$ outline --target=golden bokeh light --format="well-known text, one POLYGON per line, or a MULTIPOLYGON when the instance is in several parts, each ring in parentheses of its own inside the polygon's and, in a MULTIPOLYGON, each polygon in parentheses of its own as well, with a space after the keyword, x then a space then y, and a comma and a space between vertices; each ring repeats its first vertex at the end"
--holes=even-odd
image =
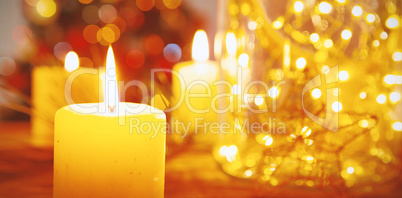
POLYGON ((246 53, 242 53, 238 58, 238 60, 237 60, 239 65, 242 67, 247 67, 249 63, 249 57, 246 53))
POLYGON ((246 16, 250 14, 251 10, 250 4, 246 2, 243 2, 240 6, 240 12, 244 15, 246 16))
POLYGON ((168 8, 171 9, 175 9, 181 4, 181 0, 163 0, 164 5, 168 8))
POLYGON ((383 40, 387 39, 388 37, 388 36, 387 32, 383 32, 380 34, 380 38, 383 40))
POLYGON ((356 17, 358 17, 362 15, 363 11, 361 6, 354 6, 352 9, 352 15, 356 17))
POLYGON ((305 58, 301 57, 297 59, 296 62, 296 67, 299 69, 304 69, 307 63, 305 58))
POLYGON ((344 81, 348 80, 349 76, 349 73, 346 71, 340 71, 338 74, 338 76, 339 80, 344 81))
POLYGON ((402 122, 401 122, 397 121, 399 122, 395 122, 392 124, 392 128, 396 131, 402 131, 402 122))
POLYGON ((349 40, 352 36, 352 32, 350 30, 346 29, 347 30, 343 30, 341 34, 341 37, 345 40, 349 40))
POLYGON ((327 2, 324 1, 322 2, 318 5, 318 10, 319 8, 320 13, 325 14, 329 14, 332 10, 332 5, 327 2))
POLYGON ((278 17, 278 19, 272 23, 272 27, 275 29, 279 29, 283 27, 284 23, 284 17, 280 16, 282 17, 278 17))
POLYGON ((373 44, 374 47, 378 47, 380 44, 381 43, 377 40, 374 40, 372 44, 373 44))
POLYGON ((44 17, 52 17, 56 12, 57 8, 56 3, 52 0, 39 0, 36 5, 36 9, 39 14, 44 17))
POLYGON ((361 92, 360 94, 360 98, 363 99, 365 99, 367 97, 367 93, 365 92, 361 92))
POLYGON ((316 88, 312 90, 311 94, 313 98, 317 99, 321 97, 321 93, 320 89, 316 88))
POLYGON ((258 23, 254 21, 250 21, 248 24, 248 28, 251 30, 256 30, 258 24, 256 24, 258 23))
POLYGON ((83 36, 84 38, 88 43, 95 44, 98 42, 97 36, 97 32, 101 29, 96 25, 89 25, 85 27, 83 31, 83 36))
POLYGON ((378 97, 376 99, 376 101, 380 104, 384 104, 386 101, 386 96, 383 94, 382 94, 378 95, 378 97))
POLYGON ((269 95, 271 98, 275 98, 278 97, 279 93, 279 89, 277 87, 273 87, 269 89, 269 95))
POLYGON ((338 112, 342 110, 343 107, 341 103, 337 101, 332 104, 332 109, 334 112, 338 112))
POLYGON ((91 68, 94 67, 93 63, 91 59, 86 57, 80 57, 79 60, 81 66, 87 67, 91 68))
POLYGON ((324 42, 324 47, 329 48, 331 48, 333 45, 333 41, 330 39, 326 39, 324 42))
POLYGON ((401 99, 401 94, 397 92, 394 92, 390 93, 390 97, 389 95, 390 100, 392 103, 396 103, 400 101, 401 99))
POLYGON ((248 177, 252 176, 253 173, 252 170, 246 170, 245 172, 245 176, 248 177))
POLYGON ((392 59, 396 62, 398 62, 402 61, 402 52, 398 51, 396 53, 395 51, 392 55, 392 59))
POLYGON ((376 18, 374 14, 367 14, 366 19, 367 22, 369 23, 373 23, 374 22, 376 18))
POLYGON ((84 4, 88 4, 92 2, 94 0, 79 0, 80 3, 84 4))
POLYGON ((261 95, 257 95, 254 99, 254 103, 258 106, 260 106, 264 103, 264 99, 261 95))
POLYGON ((143 11, 148 11, 152 9, 153 8, 155 4, 155 0, 136 0, 136 4, 139 9, 143 11))
POLYGON ((347 173, 352 174, 354 173, 354 168, 352 167, 348 167, 347 169, 347 173))
POLYGON ((116 36, 113 30, 109 27, 106 26, 98 30, 97 35, 97 37, 96 37, 98 41, 101 45, 107 46, 116 41, 116 36))
POLYGON ((164 47, 164 43, 160 36, 159 36, 155 34, 151 34, 145 38, 145 48, 148 53, 152 55, 157 55, 162 53, 164 47))
POLYGON ((294 4, 294 11, 297 13, 303 12, 302 11, 304 7, 304 6, 303 2, 299 1, 296 1, 294 4))
POLYGON ((324 65, 322 68, 321 72, 324 74, 328 74, 330 69, 328 65, 324 65))
POLYGON ((387 18, 385 23, 386 27, 388 27, 390 29, 395 29, 399 27, 400 25, 400 17, 397 15, 391 15, 391 16, 387 18))
POLYGON ((312 33, 310 36, 310 40, 315 43, 316 42, 318 42, 320 37, 319 36, 317 33, 312 33))
POLYGON ((263 139, 265 142, 265 146, 269 146, 272 145, 273 141, 273 139, 270 135, 266 135, 263 139))
POLYGON ((107 4, 100 7, 99 12, 99 18, 105 23, 111 23, 115 21, 117 17, 117 12, 116 8, 112 5, 107 4))

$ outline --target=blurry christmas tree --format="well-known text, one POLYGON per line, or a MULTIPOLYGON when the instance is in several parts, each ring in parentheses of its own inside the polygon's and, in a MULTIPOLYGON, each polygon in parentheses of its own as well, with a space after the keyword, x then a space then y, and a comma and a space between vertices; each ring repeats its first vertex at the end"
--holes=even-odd
MULTIPOLYGON (((127 81, 135 79, 145 83, 149 82, 151 68, 171 68, 178 60, 185 60, 190 58, 190 48, 193 34, 202 24, 200 18, 192 14, 181 5, 181 0, 60 0, 24 0, 23 7, 29 25, 18 27, 19 34, 31 44, 21 50, 28 61, 35 67, 43 65, 62 65, 67 52, 73 50, 80 56, 80 67, 104 67, 107 47, 112 44, 115 50, 116 62, 120 79, 127 81)), ((126 101, 140 102, 142 97, 134 86, 125 94, 126 101)))

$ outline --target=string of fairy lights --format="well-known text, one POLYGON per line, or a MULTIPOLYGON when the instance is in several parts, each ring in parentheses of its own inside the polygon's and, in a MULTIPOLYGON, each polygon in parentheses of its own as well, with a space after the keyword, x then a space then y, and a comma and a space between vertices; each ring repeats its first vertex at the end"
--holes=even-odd
MULTIPOLYGON (((277 83, 285 79, 286 86, 271 87, 266 94, 261 86, 246 92, 242 101, 229 100, 232 102, 240 102, 259 110, 268 109, 266 113, 255 114, 244 108, 241 112, 227 116, 226 120, 232 120, 235 124, 234 130, 219 143, 214 151, 214 156, 228 174, 242 178, 255 179, 269 186, 301 186, 316 187, 331 186, 345 191, 351 187, 363 187, 369 192, 373 190, 374 184, 388 181, 400 174, 398 169, 400 149, 396 146, 400 140, 402 128, 400 106, 402 77, 401 73, 402 53, 402 45, 400 17, 400 2, 394 0, 378 1, 364 1, 336 0, 332 1, 308 0, 290 0, 281 2, 269 0, 229 0, 226 8, 228 13, 226 39, 222 39, 227 48, 222 55, 222 66, 227 72, 226 79, 234 79, 230 75, 230 67, 250 69, 249 79, 277 83), (339 112, 339 131, 334 133, 315 123, 307 117, 301 106, 302 97, 307 109, 319 116, 324 117, 326 111, 339 112), (319 87, 310 90, 308 96, 302 96, 303 88, 307 82, 317 76, 328 76, 331 69, 339 66, 339 70, 336 74, 337 81, 331 89, 319 87), (266 124, 268 133, 247 133, 247 120, 266 124), (337 100, 326 106, 328 94, 336 96, 337 100), (274 100, 278 102, 279 106, 274 113, 271 105, 274 100), (234 54, 237 60, 234 64, 227 60, 234 54), (285 123, 286 129, 282 130, 278 123, 285 123)), ((234 84, 231 93, 234 98, 239 92, 239 84, 234 84)))

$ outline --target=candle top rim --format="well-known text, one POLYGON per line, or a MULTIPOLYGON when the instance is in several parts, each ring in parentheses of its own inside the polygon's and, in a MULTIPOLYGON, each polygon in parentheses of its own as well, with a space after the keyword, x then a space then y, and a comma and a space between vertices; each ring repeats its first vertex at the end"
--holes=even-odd
POLYGON ((105 103, 87 103, 73 104, 65 106, 59 109, 57 113, 62 110, 70 111, 74 113, 74 114, 83 115, 88 115, 108 117, 130 116, 141 115, 160 115, 166 117, 165 113, 161 110, 146 104, 136 103, 124 102, 120 102, 118 103, 120 111, 122 112, 117 112, 113 114, 107 113, 106 111, 104 112, 100 112, 100 108, 104 107, 105 103))

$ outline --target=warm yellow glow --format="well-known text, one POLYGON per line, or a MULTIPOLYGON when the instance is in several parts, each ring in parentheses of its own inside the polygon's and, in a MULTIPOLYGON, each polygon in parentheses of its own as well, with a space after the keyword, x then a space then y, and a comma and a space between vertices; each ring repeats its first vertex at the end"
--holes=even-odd
POLYGON ((294 9, 296 13, 299 13, 303 10, 304 6, 303 2, 299 1, 296 1, 294 4, 294 9))
POLYGON ((344 30, 342 31, 341 36, 344 40, 349 40, 352 36, 352 32, 351 31, 346 29, 347 30, 344 30))
POLYGON ((378 40, 374 40, 373 42, 373 46, 376 47, 377 47, 381 44, 380 43, 378 40))
POLYGON ((384 104, 386 101, 386 96, 384 94, 380 94, 376 99, 379 104, 384 104))
POLYGON ((391 29, 395 29, 399 27, 400 25, 400 17, 397 15, 392 15, 388 17, 385 23, 386 27, 390 28, 391 29))
POLYGON ((349 167, 348 166, 347 171, 349 174, 353 174, 354 172, 354 168, 353 167, 349 167))
POLYGON ((111 46, 109 46, 107 53, 106 63, 105 82, 104 86, 105 90, 104 99, 108 112, 111 113, 118 112, 117 106, 116 106, 119 101, 118 89, 117 82, 117 77, 116 73, 115 60, 113 50, 111 46))
POLYGON ((313 90, 311 93, 312 97, 317 99, 320 98, 321 94, 321 93, 320 89, 316 89, 318 88, 314 89, 313 90))
POLYGON ((363 128, 367 128, 369 125, 368 121, 365 119, 363 121, 362 119, 359 123, 359 125, 363 128))
POLYGON ((233 95, 238 95, 240 92, 240 87, 236 84, 232 86, 231 91, 233 95))
POLYGON ((258 25, 257 22, 253 21, 250 21, 248 24, 248 28, 251 30, 255 30, 256 29, 258 25))
POLYGON ((310 35, 310 39, 313 43, 314 41, 314 43, 319 41, 319 35, 317 33, 313 33, 310 35))
POLYGON ((330 70, 329 66, 325 65, 321 68, 323 69, 320 71, 324 74, 328 74, 329 72, 329 68, 330 70))
POLYGON ((308 126, 304 126, 302 129, 301 133, 304 138, 305 138, 311 135, 311 130, 308 126))
POLYGON ((396 82, 396 76, 394 75, 386 75, 384 78, 384 82, 389 85, 395 84, 396 82))
POLYGON ((270 135, 266 135, 263 139, 265 141, 265 145, 268 146, 272 145, 273 141, 273 139, 270 135))
POLYGON ((380 36, 380 38, 384 40, 388 38, 388 36, 387 32, 382 32, 380 36))
POLYGON ((329 48, 333 46, 333 41, 330 39, 326 39, 324 42, 324 46, 327 48, 329 48))
POLYGON ((79 58, 77 54, 73 51, 69 51, 71 52, 68 52, 65 58, 65 60, 64 67, 66 71, 71 72, 75 70, 79 67, 79 58))
POLYGON ((392 58, 395 62, 399 62, 402 61, 402 52, 398 51, 396 52, 394 52, 392 56, 392 58))
POLYGON ((194 61, 200 61, 198 62, 207 61, 209 58, 209 48, 207 35, 205 31, 203 30, 197 30, 197 31, 195 34, 192 47, 192 57, 194 61))
POLYGON ((253 101, 253 96, 249 94, 244 94, 243 100, 248 103, 254 102, 253 101))
POLYGON ((332 5, 327 2, 324 1, 320 3, 318 7, 319 11, 323 14, 329 14, 332 10, 332 5))
POLYGON ((342 104, 339 102, 337 101, 332 104, 332 109, 334 112, 338 112, 342 110, 342 104))
POLYGON ((339 80, 344 81, 346 81, 349 77, 349 73, 346 71, 340 71, 338 74, 338 76, 339 80))
POLYGON ((366 21, 369 23, 373 23, 375 20, 375 15, 373 14, 368 14, 366 17, 366 21))
POLYGON ((302 58, 298 58, 296 61, 296 67, 299 69, 304 69, 307 63, 305 58, 301 57, 302 58))
POLYGON ((250 170, 246 170, 245 172, 245 176, 248 177, 249 177, 254 173, 250 170))
POLYGON ((361 16, 363 12, 362 7, 358 6, 354 6, 352 10, 352 15, 353 15, 357 17, 361 16))
POLYGON ((257 95, 254 99, 254 103, 259 106, 260 106, 264 103, 264 99, 261 95, 257 95))
POLYGON ((214 55, 215 59, 220 59, 222 51, 222 38, 223 36, 221 32, 217 32, 219 33, 216 33, 214 40, 214 55))
POLYGON ((56 12, 57 7, 56 6, 55 2, 52 0, 39 0, 36 5, 36 9, 39 14, 44 17, 49 17, 53 16, 56 12))
POLYGON ((314 161, 314 157, 312 156, 305 156, 305 160, 309 163, 312 163, 314 161))
POLYGON ((237 41, 235 36, 234 33, 233 33, 230 32, 226 34, 226 40, 225 38, 226 44, 226 48, 229 56, 235 56, 237 51, 237 41))
POLYGON ((238 64, 242 67, 247 67, 249 63, 249 57, 246 53, 242 53, 238 58, 238 64))
POLYGON ((397 92, 392 92, 391 94, 390 92, 390 97, 389 97, 391 101, 391 102, 395 103, 401 100, 401 94, 397 92))
POLYGON ((361 92, 360 94, 360 98, 363 99, 365 99, 367 96, 366 92, 361 92))
POLYGON ((269 89, 269 96, 272 98, 276 98, 279 94, 279 89, 277 87, 273 87, 269 89))
POLYGON ((285 20, 283 16, 281 16, 277 18, 277 20, 272 23, 272 27, 275 29, 279 29, 283 27, 284 20, 285 20))
POLYGON ((345 0, 336 0, 340 3, 345 3, 347 1, 345 0))
POLYGON ((284 55, 284 61, 283 59, 284 69, 286 71, 288 71, 290 66, 290 45, 288 40, 286 41, 285 41, 283 53, 284 55))
POLYGON ((272 27, 275 29, 280 29, 283 25, 284 24, 280 21, 277 20, 272 23, 272 27))
POLYGON ((232 146, 227 147, 229 146, 222 146, 219 150, 219 152, 220 156, 225 157, 226 157, 227 161, 229 162, 233 162, 235 160, 235 156, 236 156, 238 150, 236 146, 234 145, 230 145, 232 146))
POLYGON ((394 122, 392 126, 392 128, 396 131, 402 131, 402 122, 401 122, 397 121, 399 122, 394 122))

